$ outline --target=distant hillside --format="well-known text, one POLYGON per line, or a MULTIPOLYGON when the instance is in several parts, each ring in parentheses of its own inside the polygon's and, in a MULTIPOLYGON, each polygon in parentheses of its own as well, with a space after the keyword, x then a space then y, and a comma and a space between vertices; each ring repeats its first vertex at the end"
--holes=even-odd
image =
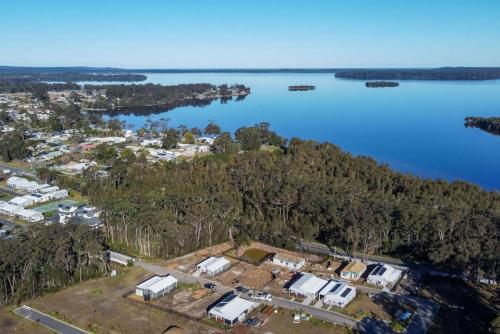
POLYGON ((426 69, 363 69, 341 70, 337 71, 335 75, 337 78, 367 80, 489 80, 500 79, 500 68, 496 67, 442 67, 444 68, 426 69))

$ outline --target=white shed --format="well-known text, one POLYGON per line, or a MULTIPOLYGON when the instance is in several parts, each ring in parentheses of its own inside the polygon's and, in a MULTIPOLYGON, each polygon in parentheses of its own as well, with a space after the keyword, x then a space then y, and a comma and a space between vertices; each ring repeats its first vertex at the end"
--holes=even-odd
POLYGON ((226 259, 223 257, 209 257, 203 261, 198 264, 197 265, 197 270, 201 272, 201 273, 205 273, 209 276, 213 277, 219 273, 229 269, 230 265, 230 261, 226 259))
POLYGON ((145 300, 156 299, 161 297, 175 289, 177 287, 178 281, 176 278, 171 275, 165 276, 154 276, 147 280, 136 286, 136 295, 143 297, 145 300))

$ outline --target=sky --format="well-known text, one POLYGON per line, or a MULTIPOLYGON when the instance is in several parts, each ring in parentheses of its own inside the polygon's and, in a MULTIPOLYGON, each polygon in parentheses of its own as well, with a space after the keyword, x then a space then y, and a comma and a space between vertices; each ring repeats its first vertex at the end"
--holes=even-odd
POLYGON ((500 66, 500 0, 341 0, 282 0, 229 1, 225 0, 146 0, 140 1, 118 0, 52 1, 0 0, 0 65, 33 66, 106 66, 132 68, 303 68, 392 67, 485 66, 500 66))

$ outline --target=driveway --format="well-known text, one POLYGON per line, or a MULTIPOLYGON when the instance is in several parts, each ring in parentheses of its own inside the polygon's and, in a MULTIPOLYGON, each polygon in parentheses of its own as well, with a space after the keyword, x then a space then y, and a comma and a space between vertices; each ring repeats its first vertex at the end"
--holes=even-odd
POLYGON ((64 334, 90 334, 89 332, 85 331, 74 326, 59 320, 48 315, 31 308, 31 307, 24 305, 14 310, 14 314, 15 313, 25 318, 35 322, 44 326, 52 330, 57 333, 64 334))

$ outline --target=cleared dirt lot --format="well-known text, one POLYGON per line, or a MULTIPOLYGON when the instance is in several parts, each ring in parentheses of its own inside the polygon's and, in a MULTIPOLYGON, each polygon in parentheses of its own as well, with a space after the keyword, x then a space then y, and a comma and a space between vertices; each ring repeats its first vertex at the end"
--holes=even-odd
POLYGON ((84 329, 97 333, 161 333, 170 326, 175 325, 183 328, 189 333, 215 333, 219 331, 185 319, 147 305, 142 305, 128 300, 122 296, 133 290, 136 284, 151 276, 139 267, 123 269, 117 277, 103 278, 82 283, 58 292, 44 296, 27 304, 84 329))
POLYGON ((143 299, 133 294, 127 297, 137 303, 143 303, 145 307, 152 307, 148 305, 154 305, 154 306, 164 310, 170 310, 187 315, 190 319, 201 320, 206 317, 206 311, 208 307, 222 296, 222 293, 217 292, 213 293, 210 290, 202 288, 193 288, 194 285, 187 286, 183 286, 180 284, 179 288, 157 300, 148 302, 144 302, 143 299))
POLYGON ((297 324, 293 323, 293 312, 286 310, 281 310, 278 314, 273 313, 262 327, 249 329, 247 333, 258 334, 289 334, 296 333, 319 334, 344 334, 349 332, 345 327, 339 326, 334 326, 333 324, 327 323, 314 319, 310 321, 303 321, 297 324))

